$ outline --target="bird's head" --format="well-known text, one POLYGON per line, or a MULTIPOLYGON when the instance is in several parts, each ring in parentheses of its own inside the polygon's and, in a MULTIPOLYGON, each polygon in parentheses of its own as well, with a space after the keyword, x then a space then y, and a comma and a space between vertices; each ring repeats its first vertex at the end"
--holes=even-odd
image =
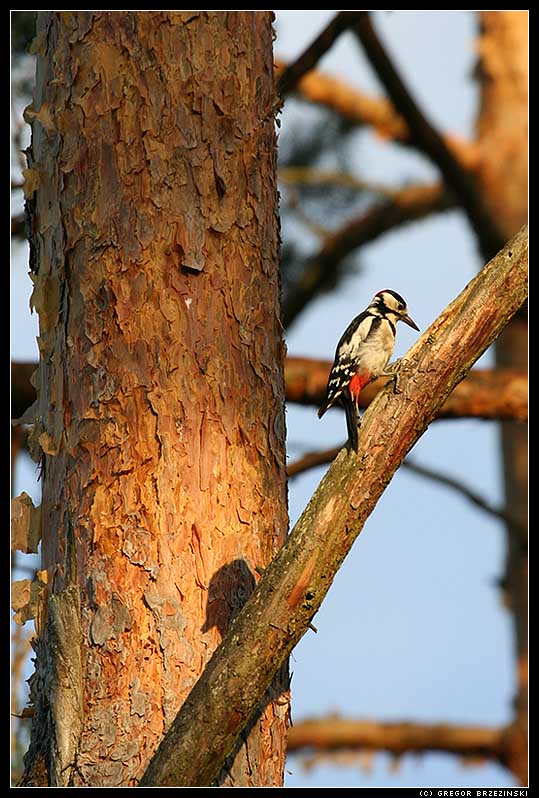
POLYGON ((371 303, 371 308, 376 310, 382 316, 394 321, 402 321, 419 332, 419 328, 408 314, 406 303, 402 296, 393 290, 385 289, 376 293, 371 303))

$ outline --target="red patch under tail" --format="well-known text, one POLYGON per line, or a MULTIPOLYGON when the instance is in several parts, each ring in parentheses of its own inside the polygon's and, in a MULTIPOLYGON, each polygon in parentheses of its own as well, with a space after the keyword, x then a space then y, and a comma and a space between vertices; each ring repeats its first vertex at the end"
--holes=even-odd
POLYGON ((371 376, 370 372, 365 371, 361 372, 357 372, 350 381, 348 388, 351 397, 355 404, 357 405, 359 394, 363 388, 371 381, 371 376))

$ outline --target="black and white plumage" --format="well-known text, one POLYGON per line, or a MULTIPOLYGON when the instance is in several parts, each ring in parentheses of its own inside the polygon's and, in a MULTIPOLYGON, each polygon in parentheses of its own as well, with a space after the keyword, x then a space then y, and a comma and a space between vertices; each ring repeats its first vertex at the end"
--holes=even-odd
MULTIPOLYGON (((364 387, 377 378, 388 374, 386 367, 390 358, 394 351, 397 321, 402 321, 419 331, 418 327, 408 314, 405 300, 395 291, 386 289, 376 294, 368 307, 352 321, 343 334, 337 346, 334 362, 329 376, 325 399, 318 412, 319 418, 338 401, 345 409, 349 440, 353 449, 357 451, 358 435, 357 431, 360 423, 359 408, 359 394, 364 387)), ((394 371, 390 376, 396 377, 394 371)))

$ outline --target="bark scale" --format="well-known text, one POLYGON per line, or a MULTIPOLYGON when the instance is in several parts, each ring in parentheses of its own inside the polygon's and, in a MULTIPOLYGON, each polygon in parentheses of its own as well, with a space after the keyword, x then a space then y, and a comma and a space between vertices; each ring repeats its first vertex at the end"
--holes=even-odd
MULTIPOLYGON (((279 319, 278 227, 276 182, 271 12, 77 12, 38 13, 36 95, 25 116, 33 127, 25 183, 31 221, 32 302, 40 317, 40 361, 31 449, 43 468, 42 567, 48 573, 48 592, 39 615, 36 671, 32 679, 33 727, 24 785, 126 786, 137 784, 162 736, 265 567, 286 539, 287 517, 282 331, 279 319)), ((255 712, 247 739, 218 781, 227 785, 281 785, 288 717, 288 685, 286 664, 255 712)))

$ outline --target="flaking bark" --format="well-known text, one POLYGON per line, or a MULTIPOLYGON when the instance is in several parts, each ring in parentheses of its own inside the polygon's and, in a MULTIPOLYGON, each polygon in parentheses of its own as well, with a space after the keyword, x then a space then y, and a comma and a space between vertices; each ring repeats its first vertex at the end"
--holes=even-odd
POLYGON ((386 390, 377 396, 363 418, 357 456, 343 448, 329 469, 286 542, 264 574, 255 592, 232 624, 230 630, 190 694, 141 781, 142 786, 202 786, 211 784, 258 700, 278 668, 302 636, 326 594, 342 562, 405 455, 424 432, 455 385, 464 378, 475 361, 493 341, 527 297, 527 228, 523 228, 433 323, 405 357, 401 373, 399 395, 386 390))
MULTIPOLYGON (((67 11, 38 13, 36 94, 25 114, 33 129, 24 186, 30 213, 33 302, 40 320, 37 396, 30 450, 43 466, 42 557, 50 591, 48 616, 61 595, 78 595, 77 627, 42 625, 31 698, 35 711, 23 785, 116 786, 136 785, 161 738, 265 566, 284 541, 287 531, 282 328, 279 319, 278 237, 271 12, 135 12, 67 11), (47 688, 61 671, 60 635, 79 649, 81 666, 71 670, 84 713, 68 732, 63 724, 68 693, 47 688)), ((286 665, 251 721, 248 739, 218 779, 226 785, 280 785, 283 772, 288 709, 286 665)))

